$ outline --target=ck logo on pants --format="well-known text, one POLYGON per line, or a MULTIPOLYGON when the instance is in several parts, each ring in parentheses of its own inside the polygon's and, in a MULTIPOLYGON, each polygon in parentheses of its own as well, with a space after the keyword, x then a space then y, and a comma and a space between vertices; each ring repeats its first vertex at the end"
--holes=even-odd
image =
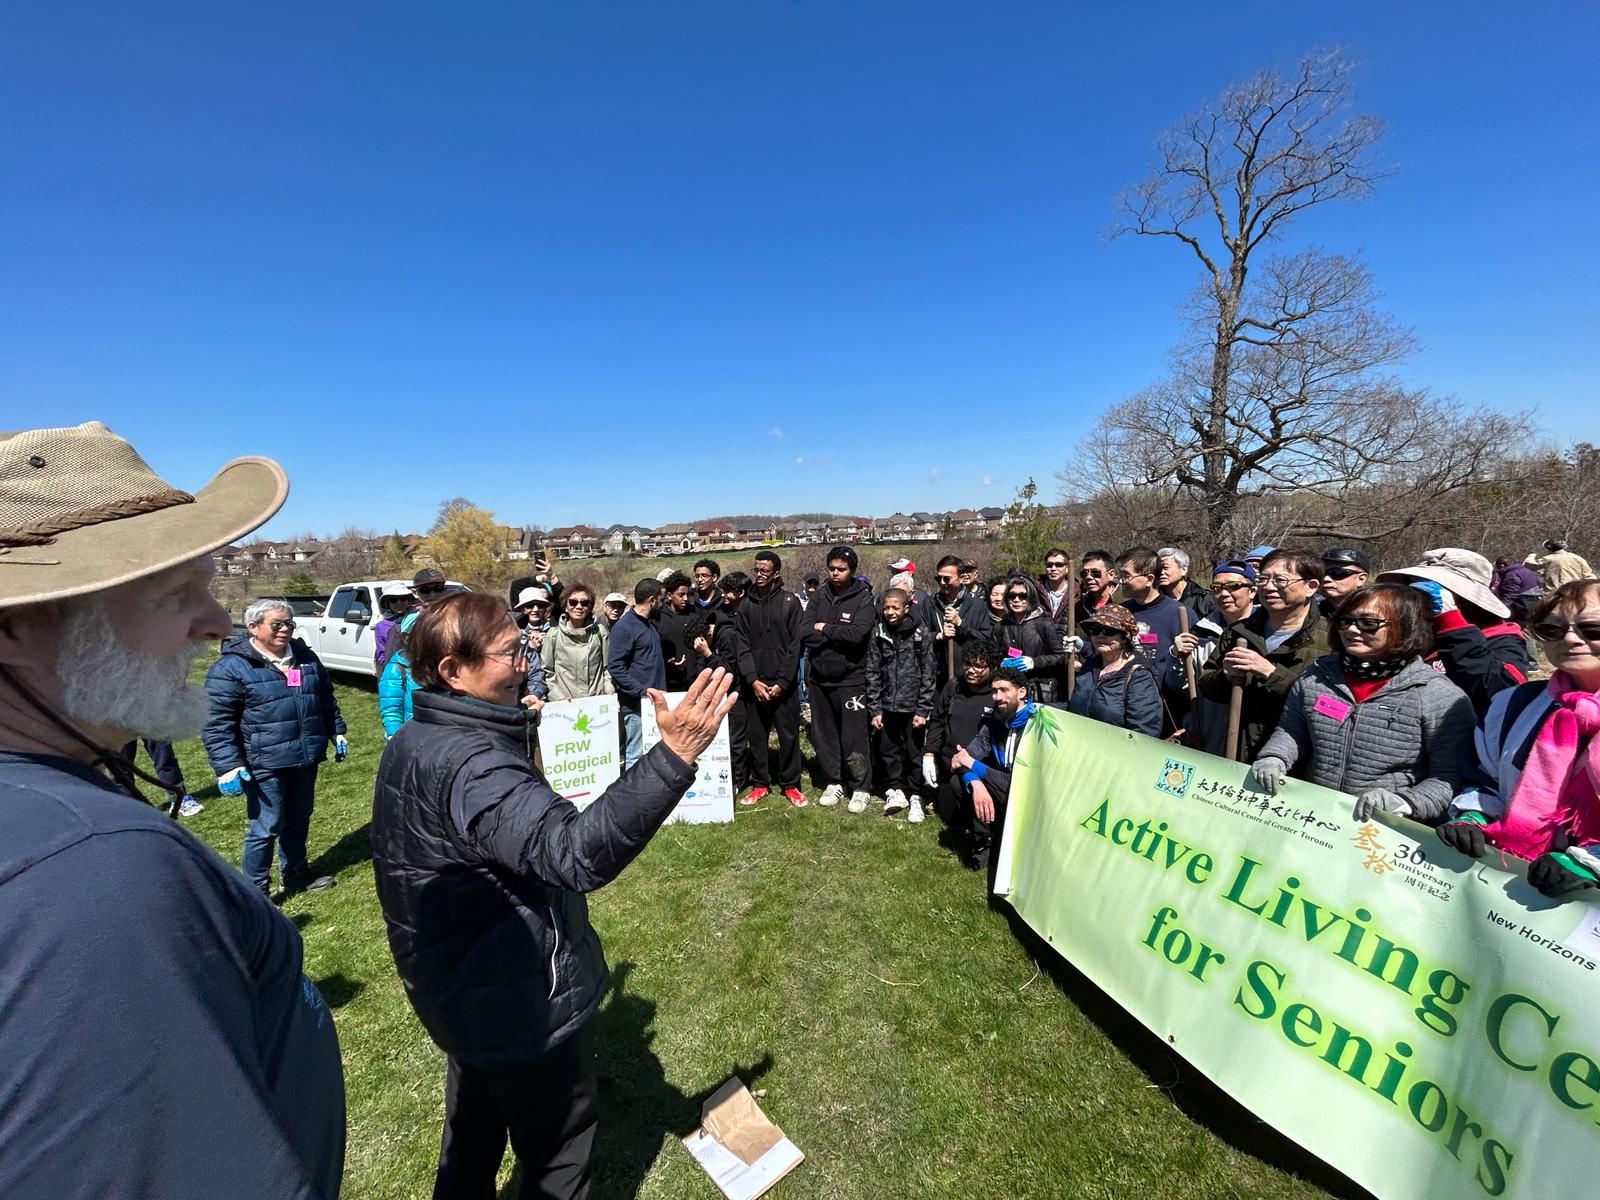
POLYGON ((846 711, 862 711, 866 707, 863 696, 857 695, 849 698, 845 700, 843 706, 846 711))

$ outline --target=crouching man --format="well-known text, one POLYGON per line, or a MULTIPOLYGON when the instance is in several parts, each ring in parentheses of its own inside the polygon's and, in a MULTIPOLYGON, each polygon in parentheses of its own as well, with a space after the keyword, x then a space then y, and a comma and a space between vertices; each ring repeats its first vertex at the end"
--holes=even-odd
POLYGON ((1010 790, 1015 754, 1027 724, 1039 707, 1031 698, 1029 677, 1021 669, 1002 667, 995 670, 989 682, 991 706, 971 741, 965 747, 958 746, 951 760, 952 773, 941 788, 940 814, 953 828, 969 830, 971 837, 970 867, 991 872, 992 845, 1003 817, 1010 790))

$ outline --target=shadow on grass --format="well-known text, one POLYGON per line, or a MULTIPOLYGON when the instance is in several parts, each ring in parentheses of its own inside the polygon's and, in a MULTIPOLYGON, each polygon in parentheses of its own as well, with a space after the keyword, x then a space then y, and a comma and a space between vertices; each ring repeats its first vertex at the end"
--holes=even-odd
MULTIPOLYGON (((613 969, 608 997, 595 1016, 595 1053, 600 1080, 599 1123, 593 1155, 592 1200, 626 1200, 636 1196, 668 1138, 685 1136, 698 1127, 703 1104, 727 1078, 725 1074, 699 1093, 687 1094, 667 1080, 663 1065, 651 1048, 657 1002, 624 990, 634 963, 622 962, 613 969)), ((774 1065, 771 1054, 750 1065, 731 1064, 728 1074, 736 1074, 750 1087, 774 1065)), ((516 1200, 521 1186, 520 1165, 499 1193, 500 1200, 516 1200)))
POLYGON ((366 987, 364 981, 351 979, 338 971, 313 981, 329 1009, 338 1009, 348 1003, 366 987))
POLYGON ((335 843, 322 852, 310 865, 312 875, 337 875, 348 867, 372 860, 370 820, 357 828, 346 833, 335 843))
POLYGON ((1087 1018, 1190 1119, 1238 1150, 1276 1168, 1309 1181, 1342 1200, 1375 1200, 1372 1194, 1261 1120, 1182 1058, 1064 958, 1051 944, 1034 932, 1006 902, 990 894, 990 907, 1004 914, 1016 938, 1037 965, 1087 1018))

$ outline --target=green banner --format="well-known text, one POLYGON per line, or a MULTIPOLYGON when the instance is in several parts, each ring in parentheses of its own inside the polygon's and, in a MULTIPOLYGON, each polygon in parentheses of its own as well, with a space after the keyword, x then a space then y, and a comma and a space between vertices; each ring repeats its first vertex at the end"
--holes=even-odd
POLYGON ((1600 909, 1586 901, 1550 902, 1527 884, 1518 859, 1472 861, 1446 848, 1431 830, 1397 818, 1356 822, 1351 797, 1292 780, 1274 798, 1252 788, 1245 767, 1055 710, 1040 710, 1020 744, 996 886, 1032 928, 1139 1020, 1261 1118, 1380 1197, 1587 1195, 1594 1190, 1600 1150, 1600 909))

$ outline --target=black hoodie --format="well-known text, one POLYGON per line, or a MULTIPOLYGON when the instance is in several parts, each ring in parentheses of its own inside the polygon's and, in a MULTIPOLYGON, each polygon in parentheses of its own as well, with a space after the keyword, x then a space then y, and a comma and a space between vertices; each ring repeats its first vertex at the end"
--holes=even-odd
POLYGON ((738 638, 738 671, 741 687, 758 680, 792 689, 797 677, 804 606, 798 597, 786 588, 781 578, 776 575, 764 591, 751 585, 732 619, 738 638))
POLYGON ((830 584, 817 590, 804 614, 802 643, 809 651, 808 680, 824 686, 864 685, 866 676, 865 660, 877 620, 876 602, 870 589, 858 579, 850 579, 840 593, 830 584))

